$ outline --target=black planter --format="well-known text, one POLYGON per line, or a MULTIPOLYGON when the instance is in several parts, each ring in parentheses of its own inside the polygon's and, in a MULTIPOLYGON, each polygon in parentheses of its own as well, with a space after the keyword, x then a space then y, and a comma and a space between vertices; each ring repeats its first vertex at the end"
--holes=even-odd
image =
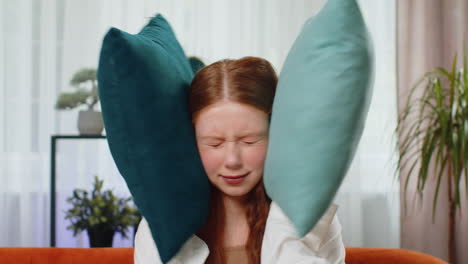
POLYGON ((97 225, 95 226, 87 229, 87 231, 89 238, 90 242, 90 246, 91 248, 96 247, 112 247, 114 234, 115 234, 115 231, 109 228, 108 226, 104 225, 97 225))

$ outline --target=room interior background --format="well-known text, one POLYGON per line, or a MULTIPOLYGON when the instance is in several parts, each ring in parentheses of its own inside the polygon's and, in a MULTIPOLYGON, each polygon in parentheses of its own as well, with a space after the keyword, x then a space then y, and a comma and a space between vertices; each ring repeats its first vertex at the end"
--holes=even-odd
MULTIPOLYGON (((83 67, 97 67, 99 51, 103 36, 111 26, 136 34, 150 17, 159 11, 167 18, 188 56, 197 56, 208 64, 224 58, 238 58, 249 55, 267 58, 279 73, 288 51, 306 19, 319 11, 326 0, 304 0, 292 1, 270 0, 199 0, 195 1, 185 0, 4 0, 0 2, 0 133, 0 211, 2 215, 0 225, 0 246, 48 247, 50 239, 50 138, 52 134, 77 134, 77 110, 61 111, 53 109, 59 93, 73 90, 69 83, 74 72, 83 67)), ((396 160, 393 136, 397 113, 396 66, 396 2, 387 0, 361 0, 360 4, 374 42, 376 59, 374 93, 365 129, 355 157, 335 200, 339 206, 338 215, 343 227, 343 238, 345 246, 383 247, 400 248, 400 186, 393 173, 396 160)), ((95 174, 104 180, 104 187, 113 188, 118 195, 130 196, 127 186, 115 167, 106 142, 102 139, 59 142, 57 157, 57 209, 66 210, 65 197, 70 196, 73 188, 90 188, 95 174)), ((65 226, 69 224, 57 210, 57 246, 70 247, 89 247, 87 235, 83 232, 75 238, 65 226)), ((113 247, 131 247, 133 242, 115 235, 113 247)))
MULTIPOLYGON (((451 68, 454 55, 457 51, 460 64, 457 68, 462 67, 461 61, 464 49, 468 52, 468 2, 464 0, 441 1, 437 0, 397 0, 397 48, 398 102, 399 112, 403 108, 408 91, 411 87, 424 73, 437 67, 451 68), (463 49, 463 41, 467 42, 463 49)), ((432 198, 435 192, 436 183, 435 170, 431 170, 428 179, 427 186, 424 190, 425 201, 416 203, 415 210, 401 221, 401 248, 425 252, 448 261, 449 252, 448 247, 449 203, 447 193, 447 180, 442 181, 439 191, 434 225, 432 221, 432 198)), ((456 263, 468 263, 468 253, 467 249, 468 241, 468 203, 466 188, 460 188, 461 208, 455 218, 455 233, 456 263)), ((409 187, 413 191, 416 187, 416 176, 410 180, 409 187)), ((460 186, 466 186, 464 177, 460 182, 460 186)), ((408 200, 412 199, 412 195, 408 195, 408 200)))

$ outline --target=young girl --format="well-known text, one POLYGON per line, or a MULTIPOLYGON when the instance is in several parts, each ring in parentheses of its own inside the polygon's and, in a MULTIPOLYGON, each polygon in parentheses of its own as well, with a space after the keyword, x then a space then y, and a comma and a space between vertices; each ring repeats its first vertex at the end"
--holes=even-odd
MULTIPOLYGON (((268 143, 269 125, 277 80, 277 76, 269 61, 256 57, 246 57, 236 60, 223 60, 202 68, 195 76, 192 82, 189 97, 189 105, 199 153, 205 170, 211 185, 210 213, 206 225, 188 241, 170 263, 216 264, 299 263, 344 263, 345 248, 341 240, 341 228, 336 215, 336 205, 332 205, 313 230, 302 239, 295 236, 292 224, 277 206, 266 194, 262 178, 268 143)), ((135 240, 135 263, 145 264, 156 263, 160 260, 147 223, 142 219, 135 240)))

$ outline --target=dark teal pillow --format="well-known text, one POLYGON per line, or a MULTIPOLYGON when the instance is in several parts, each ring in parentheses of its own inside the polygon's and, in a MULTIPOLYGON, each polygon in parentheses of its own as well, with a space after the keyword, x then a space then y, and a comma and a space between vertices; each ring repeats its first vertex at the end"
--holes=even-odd
POLYGON ((205 65, 201 59, 197 57, 193 56, 188 58, 193 72, 195 74, 202 68, 205 66, 205 65))
POLYGON ((270 139, 265 164, 264 180, 267 193, 280 207, 291 220, 301 237, 311 230, 330 205, 342 182, 352 160, 361 137, 371 98, 373 60, 372 47, 366 26, 356 0, 329 0, 319 13, 307 21, 291 49, 280 73, 272 113, 270 129, 270 139))
POLYGON ((199 230, 206 221, 208 215, 209 197, 209 182, 199 155, 188 109, 188 94, 193 72, 186 56, 167 21, 159 13, 137 34, 133 35, 112 27, 104 37, 100 54, 98 72, 99 94, 107 138, 111 153, 119 171, 124 178, 139 210, 148 222, 162 261, 166 263, 176 254, 189 237, 199 230))

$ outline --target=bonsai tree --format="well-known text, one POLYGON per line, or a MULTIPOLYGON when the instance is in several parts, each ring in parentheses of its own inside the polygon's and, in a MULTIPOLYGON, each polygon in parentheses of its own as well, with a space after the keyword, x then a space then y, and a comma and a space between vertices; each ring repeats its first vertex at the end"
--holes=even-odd
POLYGON ((76 92, 68 93, 61 93, 56 103, 55 108, 58 109, 72 109, 77 107, 81 105, 87 105, 89 110, 94 110, 94 106, 96 105, 99 100, 98 93, 97 74, 97 70, 92 68, 83 68, 74 74, 70 82, 70 84, 76 88, 76 92), (91 89, 85 87, 90 85, 91 89))
POLYGON ((74 236, 87 229, 90 240, 91 247, 104 246, 112 246, 112 240, 115 232, 121 233, 123 237, 128 238, 127 233, 128 227, 137 225, 141 221, 141 216, 137 209, 128 205, 128 202, 133 198, 117 198, 111 190, 102 190, 104 180, 100 180, 96 175, 93 189, 89 194, 86 190, 80 189, 74 189, 72 197, 67 198, 67 202, 72 203, 72 208, 66 211, 66 215, 65 219, 70 219, 71 225, 67 226, 67 230, 73 229, 74 236))
POLYGON ((417 191, 419 198, 423 200, 423 191, 428 178, 428 173, 432 171, 429 165, 434 164, 437 183, 433 200, 432 219, 433 224, 440 184, 442 180, 447 181, 448 185, 448 196, 450 205, 449 212, 449 262, 454 264, 455 254, 455 219, 456 209, 460 209, 460 199, 461 178, 465 178, 466 188, 468 192, 468 79, 466 55, 463 56, 463 68, 457 71, 457 55, 455 54, 451 70, 439 67, 425 74, 410 91, 408 99, 403 112, 397 123, 396 133, 402 135, 401 139, 396 136, 400 153, 397 167, 395 172, 403 172, 403 169, 407 169, 407 178, 404 186, 405 200, 405 216, 406 214, 406 194, 408 183, 414 169, 419 168, 416 174, 417 178, 417 191), (422 96, 415 98, 414 93, 417 88, 421 91, 422 96))

